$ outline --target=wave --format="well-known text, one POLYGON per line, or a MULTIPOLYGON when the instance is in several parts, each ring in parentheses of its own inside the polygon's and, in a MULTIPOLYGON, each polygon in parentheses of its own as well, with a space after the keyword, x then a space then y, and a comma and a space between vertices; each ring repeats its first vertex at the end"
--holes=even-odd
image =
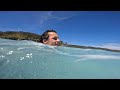
POLYGON ((79 57, 78 55, 79 59, 78 59, 74 62, 78 62, 84 60, 120 60, 120 56, 108 55, 80 55, 79 57))

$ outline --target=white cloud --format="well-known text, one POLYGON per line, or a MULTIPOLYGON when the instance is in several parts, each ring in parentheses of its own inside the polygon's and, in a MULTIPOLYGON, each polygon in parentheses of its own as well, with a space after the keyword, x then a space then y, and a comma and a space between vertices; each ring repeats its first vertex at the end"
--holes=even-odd
MULTIPOLYGON (((70 18, 74 16, 75 16, 75 14, 73 15, 69 15, 65 16, 67 15, 63 16, 60 16, 52 14, 56 12, 54 11, 49 11, 44 13, 41 15, 41 18, 39 22, 40 22, 40 27, 43 27, 44 26, 44 22, 45 24, 48 20, 52 19, 53 21, 53 19, 58 21, 62 21, 70 18)), ((64 13, 65 12, 62 12, 58 14, 64 15, 64 13)))
POLYGON ((47 12, 41 16, 40 23, 40 27, 43 27, 44 22, 45 22, 52 17, 52 15, 53 11, 49 11, 47 12))
POLYGON ((103 44, 100 46, 96 46, 99 47, 111 49, 120 50, 120 43, 106 43, 108 44, 103 44))
POLYGON ((74 16, 72 16, 60 17, 54 16, 51 18, 62 21, 63 20, 69 19, 70 18, 74 16))
POLYGON ((41 16, 40 23, 41 26, 44 22, 45 21, 50 17, 52 12, 47 12, 45 15, 41 16))

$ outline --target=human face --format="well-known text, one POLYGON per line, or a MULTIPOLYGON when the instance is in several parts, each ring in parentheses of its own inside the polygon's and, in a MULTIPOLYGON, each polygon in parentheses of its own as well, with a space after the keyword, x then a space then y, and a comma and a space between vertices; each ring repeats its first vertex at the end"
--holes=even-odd
POLYGON ((49 37, 47 41, 45 41, 45 45, 46 44, 53 46, 58 46, 60 41, 57 33, 53 32, 48 32, 49 37))

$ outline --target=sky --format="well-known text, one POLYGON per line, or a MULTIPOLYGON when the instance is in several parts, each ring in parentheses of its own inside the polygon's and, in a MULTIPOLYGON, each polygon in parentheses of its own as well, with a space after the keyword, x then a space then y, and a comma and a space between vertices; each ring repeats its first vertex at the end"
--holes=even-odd
POLYGON ((53 29, 53 30, 57 31, 58 34, 61 41, 66 42, 69 44, 79 45, 86 46, 91 46, 104 47, 116 49, 120 49, 120 11, 0 11, 0 31, 22 31, 35 33, 40 35, 45 31, 49 29, 53 29))

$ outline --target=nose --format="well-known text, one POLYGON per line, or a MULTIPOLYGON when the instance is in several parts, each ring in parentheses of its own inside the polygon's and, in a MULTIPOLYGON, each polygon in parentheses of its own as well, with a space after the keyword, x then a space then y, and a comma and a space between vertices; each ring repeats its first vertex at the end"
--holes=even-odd
POLYGON ((56 45, 59 46, 60 46, 60 40, 58 38, 56 41, 56 45))

